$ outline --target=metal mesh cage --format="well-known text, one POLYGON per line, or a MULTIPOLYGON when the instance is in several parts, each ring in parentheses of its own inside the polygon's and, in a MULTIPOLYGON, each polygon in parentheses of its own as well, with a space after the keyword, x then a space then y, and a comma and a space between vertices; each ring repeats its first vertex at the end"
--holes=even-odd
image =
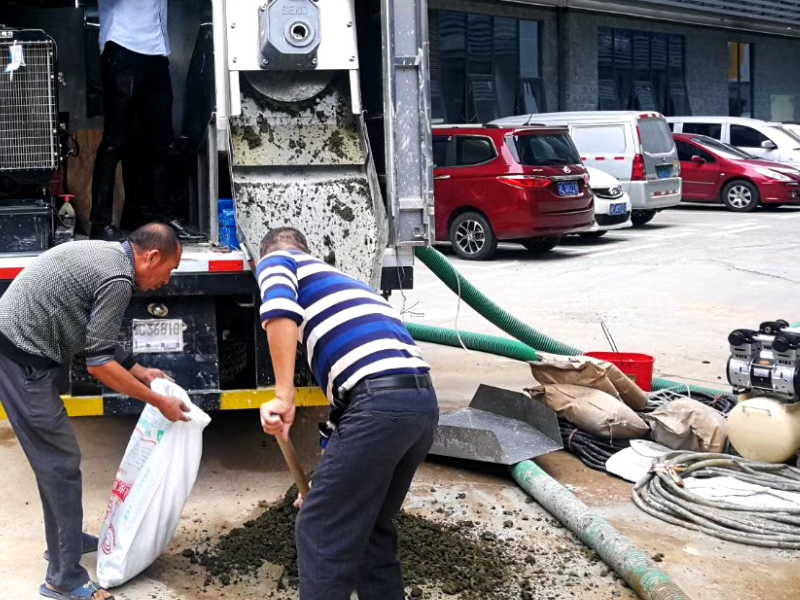
MULTIPOLYGON (((10 172, 52 170, 57 167, 58 154, 57 139, 57 107, 55 89, 55 43, 42 33, 42 39, 6 39, 6 34, 0 36, 0 172, 10 172), (12 49, 15 45, 21 46, 23 60, 16 69, 7 70, 12 63, 12 49)), ((0 35, 9 33, 0 31, 0 35)))

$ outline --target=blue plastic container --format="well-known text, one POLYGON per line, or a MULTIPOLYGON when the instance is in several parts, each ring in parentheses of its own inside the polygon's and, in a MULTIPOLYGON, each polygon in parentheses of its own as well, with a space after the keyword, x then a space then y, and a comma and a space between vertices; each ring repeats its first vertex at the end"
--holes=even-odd
POLYGON ((234 205, 232 198, 220 198, 218 201, 219 241, 220 245, 236 250, 240 249, 237 233, 237 228, 234 205))

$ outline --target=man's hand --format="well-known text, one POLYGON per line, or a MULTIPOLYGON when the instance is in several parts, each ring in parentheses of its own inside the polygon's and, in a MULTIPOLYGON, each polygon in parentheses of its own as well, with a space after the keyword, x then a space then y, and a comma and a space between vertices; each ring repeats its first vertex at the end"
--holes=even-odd
POLYGON ((130 369, 131 374, 144 384, 149 387, 154 379, 163 378, 173 382, 171 377, 159 369, 153 368, 147 368, 137 364, 130 369))
POLYGON ((297 496, 294 502, 293 503, 293 507, 299 510, 302 508, 305 499, 303 494, 299 492, 298 492, 297 496))
POLYGON ((175 397, 165 396, 159 396, 160 400, 153 404, 157 407, 164 417, 173 422, 180 421, 189 421, 190 419, 187 414, 190 409, 181 399, 175 397))
POLYGON ((293 387, 289 390, 281 391, 276 392, 276 398, 261 405, 260 410, 260 419, 262 428, 266 434, 280 437, 287 441, 289 437, 289 431, 293 423, 295 415, 295 404, 294 399, 295 391, 293 387))

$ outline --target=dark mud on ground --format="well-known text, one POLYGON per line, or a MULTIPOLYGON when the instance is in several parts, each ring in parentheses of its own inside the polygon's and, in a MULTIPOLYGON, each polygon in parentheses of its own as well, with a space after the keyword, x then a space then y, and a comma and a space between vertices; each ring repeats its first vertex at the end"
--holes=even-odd
MULTIPOLYGON (((594 597, 617 598, 623 588, 602 564, 594 552, 582 546, 568 543, 545 549, 537 536, 547 537, 561 526, 549 520, 529 517, 526 511, 501 510, 500 506, 490 508, 500 519, 461 519, 438 506, 434 519, 404 512, 398 516, 399 554, 410 599, 458 596, 461 600, 558 600, 569 597, 583 597, 582 592, 596 592, 604 588, 606 592, 594 597), (518 535, 527 529, 531 535, 518 535)), ((184 550, 183 555, 192 563, 206 567, 206 586, 249 584, 262 575, 264 562, 284 568, 277 589, 289 591, 297 586, 296 553, 294 543, 294 522, 297 511, 290 505, 295 494, 291 490, 280 502, 265 507, 262 514, 212 541, 208 539, 184 550)), ((454 500, 464 499, 465 494, 459 494, 454 500)))

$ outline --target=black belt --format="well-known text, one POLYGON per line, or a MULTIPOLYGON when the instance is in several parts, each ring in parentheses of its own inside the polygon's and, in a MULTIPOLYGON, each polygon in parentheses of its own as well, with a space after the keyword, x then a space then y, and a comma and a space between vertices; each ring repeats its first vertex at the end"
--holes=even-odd
POLYGON ((391 389, 428 389, 433 387, 429 374, 406 374, 379 376, 363 379, 343 395, 346 400, 353 396, 360 393, 391 389))

